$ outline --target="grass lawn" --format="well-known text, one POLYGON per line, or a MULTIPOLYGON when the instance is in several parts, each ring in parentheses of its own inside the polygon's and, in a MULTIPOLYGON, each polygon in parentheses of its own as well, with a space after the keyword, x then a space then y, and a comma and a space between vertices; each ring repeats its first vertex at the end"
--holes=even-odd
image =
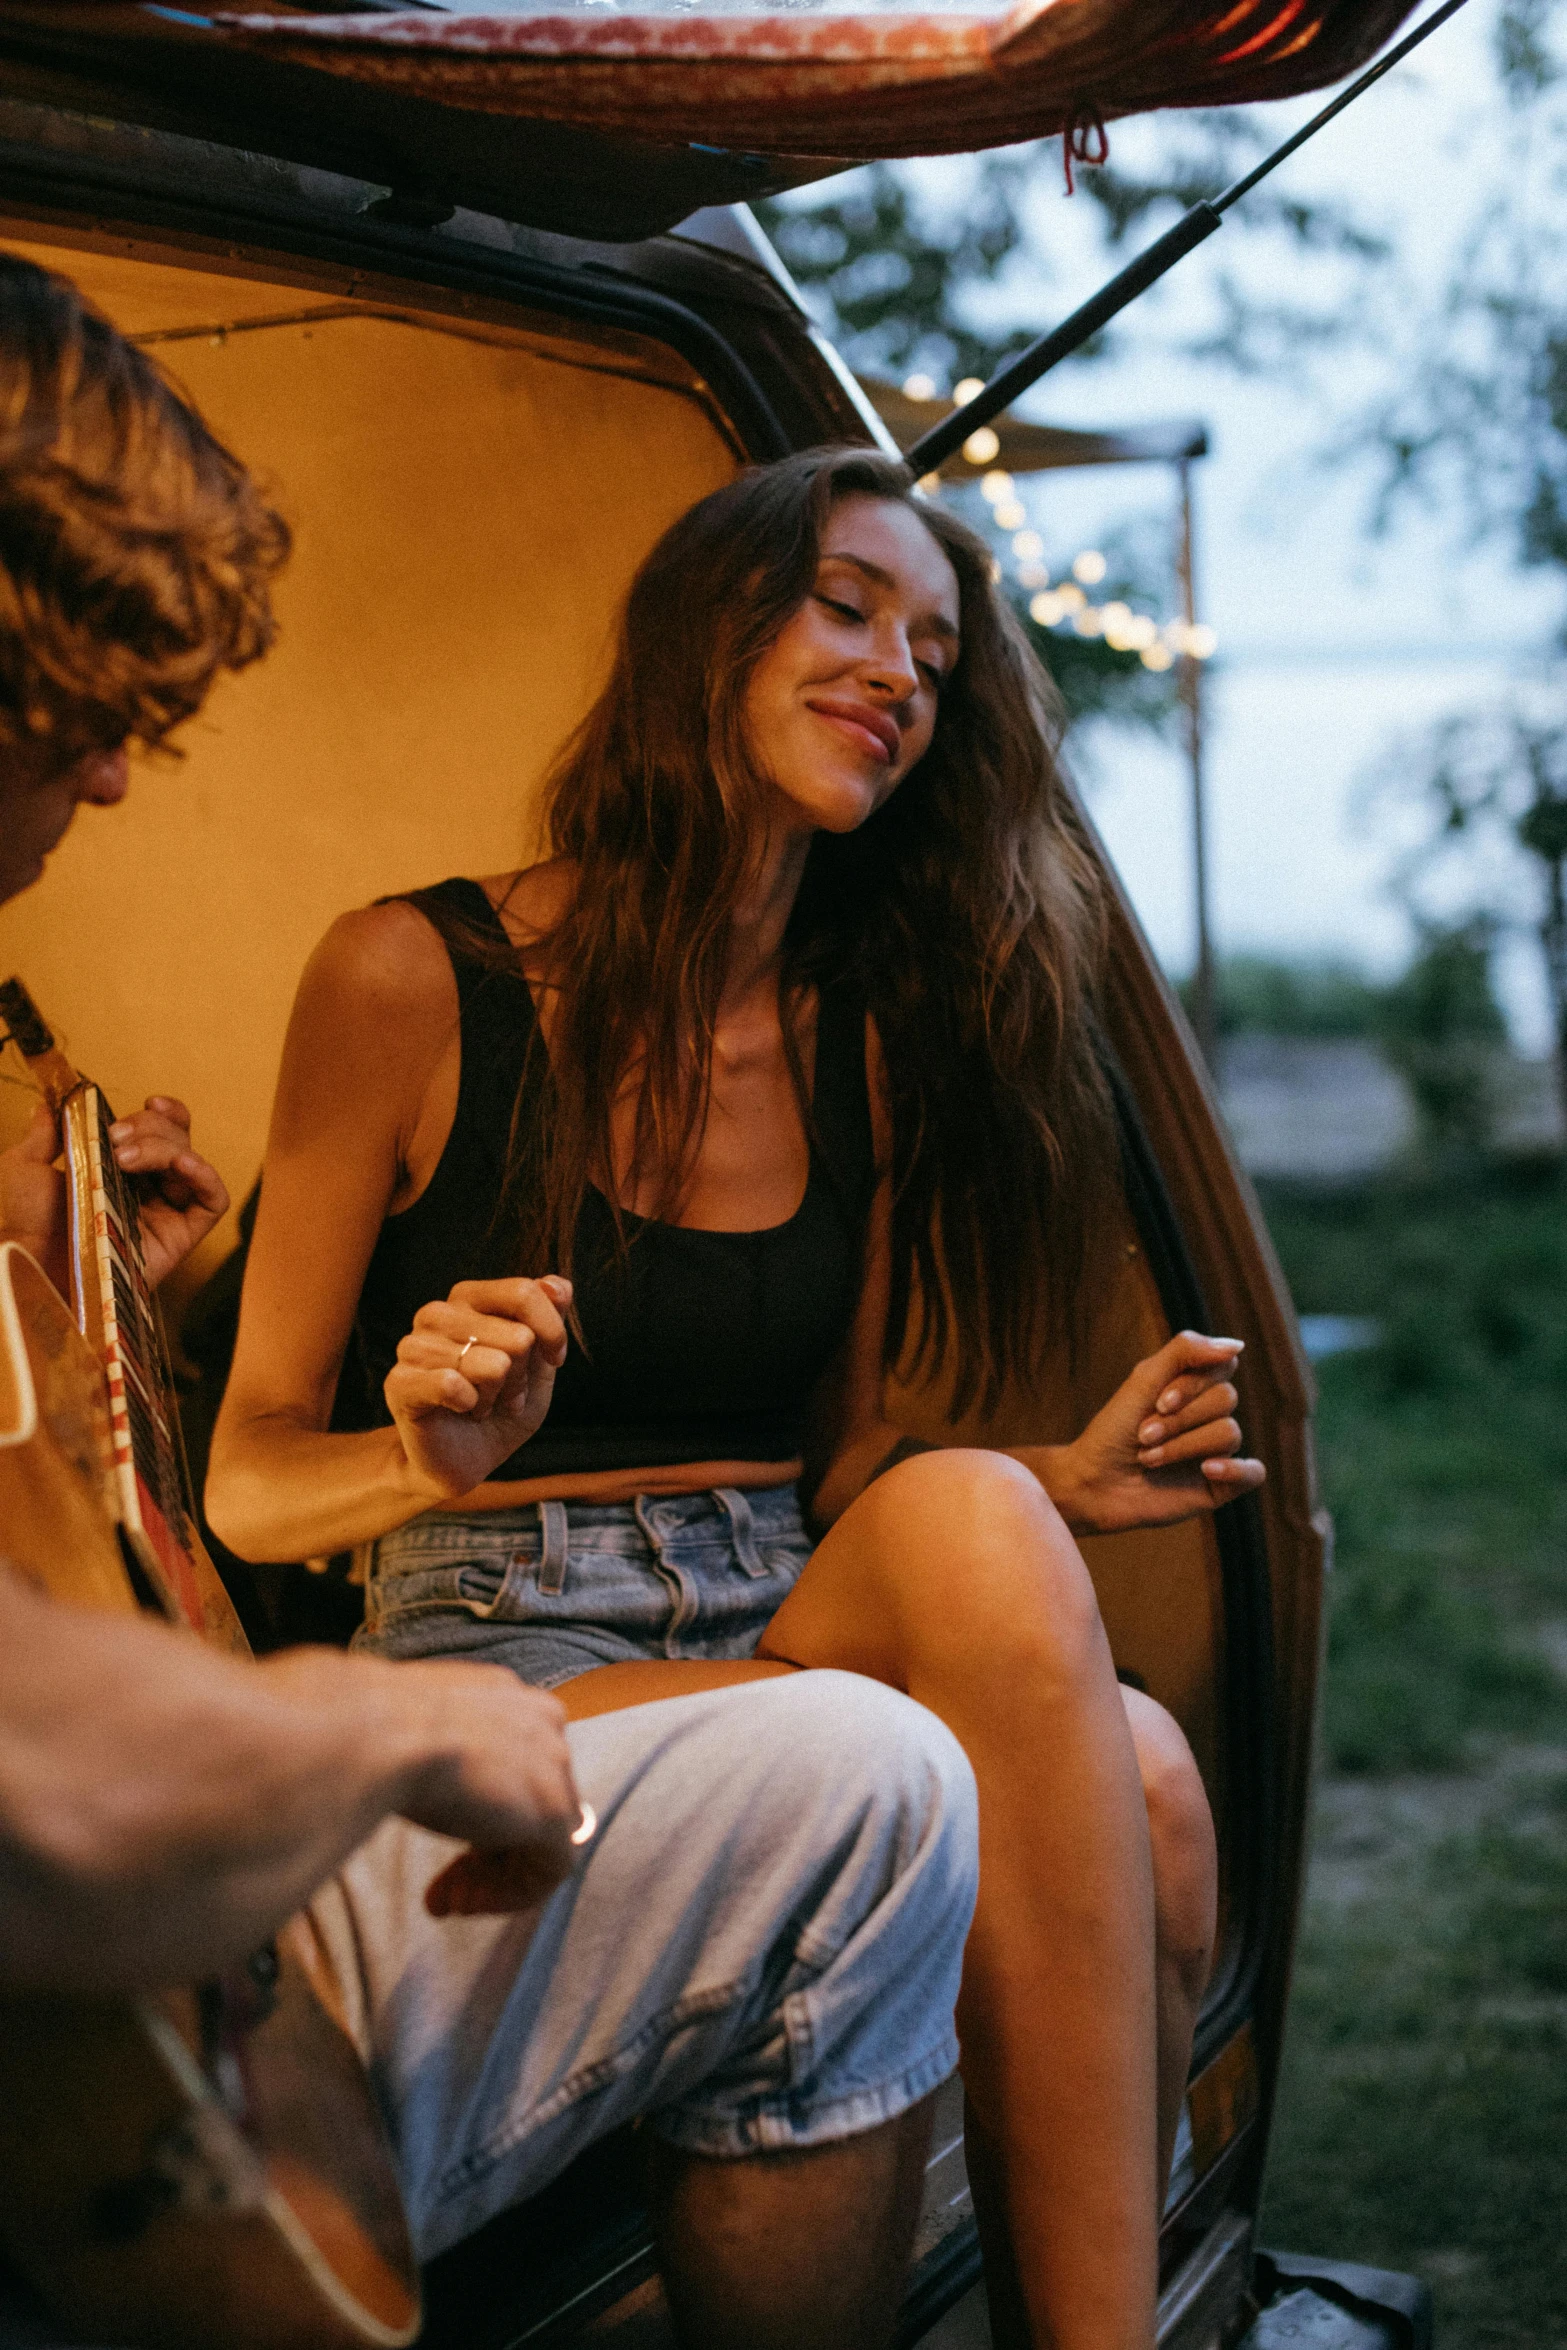
POLYGON ((1567 1180, 1540 1167, 1429 1187, 1390 1183, 1331 1195, 1270 1186, 1264 1202, 1301 1310, 1377 1316, 1381 1346, 1321 1365, 1320 1462, 1339 1541, 1314 1854, 1263 2225, 1265 2242, 1422 2272, 1435 2288, 1440 2350, 1567 2350, 1567 1180))

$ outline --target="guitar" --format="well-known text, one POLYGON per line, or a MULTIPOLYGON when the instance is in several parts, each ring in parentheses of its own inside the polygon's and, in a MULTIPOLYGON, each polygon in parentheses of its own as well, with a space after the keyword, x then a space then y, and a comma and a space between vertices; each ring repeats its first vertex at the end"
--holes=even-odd
MULTIPOLYGON (((330 1976, 305 1915, 231 1977, 168 1993, 98 1999, 30 1992, 0 1994, 0 2245, 82 2339, 188 2350, 396 2350, 416 2339, 421 2320, 418 2277, 385 2136, 354 2046, 338 2021, 330 1976)), ((234 1650, 244 1638, 195 1530, 182 1481, 167 1360, 141 1264, 133 1200, 107 1146, 108 1109, 59 1054, 31 1006, 10 984, 0 1006, 62 1116, 72 1203, 73 1313, 31 1257, 15 1243, 0 1245, 0 1557, 9 1569, 62 1603, 125 1612, 148 1606, 234 1650)))

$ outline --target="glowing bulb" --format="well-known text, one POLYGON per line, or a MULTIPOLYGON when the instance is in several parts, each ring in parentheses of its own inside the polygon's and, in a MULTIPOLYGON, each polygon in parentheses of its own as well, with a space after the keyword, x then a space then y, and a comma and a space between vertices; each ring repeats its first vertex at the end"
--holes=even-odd
POLYGON ((1072 583, 1063 583, 1058 592, 1058 599, 1064 612, 1074 612, 1083 608, 1086 599, 1081 588, 1072 583))
POLYGON ((979 378, 970 377, 961 380, 954 386, 953 399, 956 406, 964 406, 973 400, 984 388, 984 380, 979 378))
POLYGON ((1103 616, 1099 609, 1090 605, 1086 605, 1074 615, 1073 626, 1077 633, 1086 638, 1098 637, 1103 632, 1103 616))
POLYGON ((1012 498, 1014 485, 1011 475, 1002 470, 991 470, 984 475, 980 484, 981 494, 993 505, 1012 498))
POLYGON ((1022 585, 1031 589, 1043 589, 1049 586, 1049 570, 1043 563, 1035 561, 1023 561, 1018 566, 1017 576, 1022 585))
POLYGON ((1196 624, 1188 630, 1186 638, 1186 649, 1191 656, 1200 661, 1205 661, 1212 657, 1217 648, 1218 640, 1215 630, 1206 624, 1196 624))
POLYGON ((1029 607, 1030 616, 1041 627, 1053 627, 1065 614, 1060 594, 1041 592, 1032 597, 1029 607))
POLYGON ((937 471, 921 476, 915 488, 924 495, 933 497, 940 493, 940 476, 937 471))
POLYGON ((903 389, 904 396, 910 400, 923 402, 933 400, 937 395, 937 388, 933 378, 923 373, 913 373, 904 380, 903 389))
POLYGON ((1021 559, 1031 561, 1043 556, 1043 542, 1038 533, 1028 529, 1019 529, 1013 539, 1013 553, 1021 559))
POLYGON ((1146 615, 1133 616, 1125 632, 1129 647, 1141 651, 1156 643, 1158 633, 1156 623, 1146 615))
POLYGON ((981 426, 963 442, 963 455, 970 464, 976 466, 988 466, 999 453, 1000 443, 997 433, 988 426, 981 426))
POLYGON ((995 505, 994 516, 997 527, 1010 532, 1020 530, 1027 520, 1026 510, 1015 498, 995 505))
POLYGON ((1075 577, 1086 586, 1095 585, 1104 578, 1107 568, 1106 560, 1102 553, 1094 550, 1084 550, 1075 560, 1072 567, 1075 577))
POLYGON ((1173 657, 1167 645, 1157 640, 1141 650, 1141 658, 1143 665, 1152 671, 1159 672, 1167 671, 1172 665, 1173 657))

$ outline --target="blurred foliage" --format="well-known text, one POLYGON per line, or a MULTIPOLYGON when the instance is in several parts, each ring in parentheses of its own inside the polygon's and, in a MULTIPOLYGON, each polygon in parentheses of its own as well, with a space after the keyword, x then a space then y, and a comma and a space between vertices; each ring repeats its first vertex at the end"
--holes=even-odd
POLYGON ((1477 909, 1466 927, 1475 938, 1506 926, 1531 932, 1540 948, 1551 1009, 1562 1111, 1567 1118, 1567 730, 1554 707, 1560 691, 1552 684, 1541 693, 1520 688, 1509 707, 1445 720, 1416 739, 1399 742, 1370 780, 1368 798, 1399 820, 1412 809, 1423 830, 1399 858, 1390 886, 1418 923, 1431 927, 1424 907, 1464 897, 1477 909), (1527 894, 1535 900, 1530 915, 1521 916, 1519 901, 1527 894))
POLYGON ((1363 1772, 1459 1769, 1474 1743, 1563 1721, 1562 1685, 1527 1635, 1561 1610, 1561 1561, 1567 1542, 1567 1179, 1556 1161, 1527 1161, 1439 1182, 1396 1181, 1332 1191, 1265 1182, 1258 1189, 1299 1310, 1365 1316, 1381 1326, 1377 1347, 1320 1365, 1319 1441, 1324 1488, 1339 1534, 1327 1681, 1325 1753, 1334 1769, 1363 1772))
MULTIPOLYGON (((1331 959, 1296 961, 1254 954, 1225 957, 1216 968, 1216 1007, 1220 1037, 1248 1034, 1327 1039, 1362 1038, 1375 1035, 1384 990, 1352 964, 1331 959)), ((1190 1016, 1192 1008, 1192 983, 1189 977, 1178 984, 1178 992, 1190 1016)))
POLYGON ((1404 974, 1381 993, 1375 1032, 1385 1054, 1409 1086, 1428 1146, 1440 1156, 1484 1150, 1490 1143, 1494 1122, 1496 1065, 1506 1046, 1506 1026, 1491 986, 1493 927, 1481 918, 1453 926, 1423 925, 1418 950, 1404 974))
MULTIPOLYGON (((1244 955, 1221 960, 1217 973, 1217 1009, 1220 1037, 1251 1035, 1328 1039, 1362 1038, 1375 1044, 1410 1088, 1428 1153, 1442 1163, 1484 1152, 1492 1139, 1497 1071, 1507 1049, 1506 1025, 1491 983, 1494 925, 1475 917, 1454 925, 1420 923, 1417 949, 1404 973, 1392 981, 1374 981, 1350 964, 1244 955)), ((1193 1006, 1190 977, 1177 985, 1189 1015, 1193 1006)))

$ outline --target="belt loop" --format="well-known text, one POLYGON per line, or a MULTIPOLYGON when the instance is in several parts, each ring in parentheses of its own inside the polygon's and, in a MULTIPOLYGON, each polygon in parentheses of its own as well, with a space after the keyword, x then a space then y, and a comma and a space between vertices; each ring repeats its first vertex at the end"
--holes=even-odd
POLYGON ((560 1596, 564 1591, 568 1560, 569 1536, 566 1504, 559 1499, 538 1503, 541 1533, 541 1551, 538 1570, 538 1590, 542 1596, 560 1596))
POLYGON ((714 1496, 729 1518, 736 1557, 743 1572, 751 1578, 764 1578, 770 1572, 761 1558, 757 1547, 752 1508, 744 1494, 735 1488, 714 1488, 714 1496))

